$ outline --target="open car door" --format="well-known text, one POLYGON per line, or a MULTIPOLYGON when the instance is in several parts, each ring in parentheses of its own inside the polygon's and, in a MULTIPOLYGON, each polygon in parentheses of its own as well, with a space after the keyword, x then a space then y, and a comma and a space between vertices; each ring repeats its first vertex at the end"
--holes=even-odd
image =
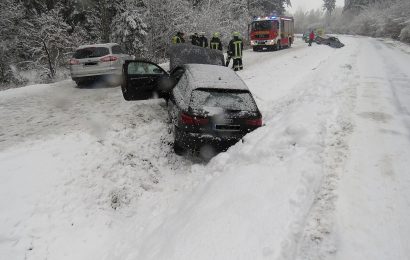
POLYGON ((131 100, 142 100, 160 96, 161 88, 160 86, 164 85, 169 80, 169 76, 166 71, 156 64, 148 61, 140 60, 126 60, 123 66, 123 78, 121 86, 122 91, 124 99, 128 101, 131 100))

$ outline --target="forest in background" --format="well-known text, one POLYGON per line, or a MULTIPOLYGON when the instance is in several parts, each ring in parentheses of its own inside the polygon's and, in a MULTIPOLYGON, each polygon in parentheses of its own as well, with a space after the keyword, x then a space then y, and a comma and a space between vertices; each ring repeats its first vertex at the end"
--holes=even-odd
MULTIPOLYGON (((67 63, 74 49, 80 45, 101 42, 116 42, 121 44, 127 52, 137 57, 160 62, 166 59, 171 37, 178 31, 186 32, 186 39, 190 33, 203 31, 208 35, 220 31, 223 42, 227 43, 233 31, 238 31, 246 38, 249 23, 255 15, 268 14, 272 12, 285 13, 286 6, 291 4, 290 0, 240 0, 234 1, 224 0, 22 0, 0 0, 1 13, 0 20, 0 84, 8 84, 21 85, 29 83, 40 83, 59 80, 68 76, 67 63)), ((410 0, 345 0, 345 8, 335 8, 335 0, 324 0, 323 10, 296 11, 294 15, 296 32, 301 33, 311 28, 322 27, 329 33, 359 34, 380 37, 389 37, 410 43, 410 0)))
POLYGON ((326 33, 343 34, 354 34, 375 37, 386 37, 408 43, 410 43, 410 0, 345 0, 345 5, 343 8, 339 7, 333 7, 327 10, 314 10, 306 11, 298 10, 293 15, 295 19, 295 30, 298 32, 304 32, 314 28, 324 28, 326 33))

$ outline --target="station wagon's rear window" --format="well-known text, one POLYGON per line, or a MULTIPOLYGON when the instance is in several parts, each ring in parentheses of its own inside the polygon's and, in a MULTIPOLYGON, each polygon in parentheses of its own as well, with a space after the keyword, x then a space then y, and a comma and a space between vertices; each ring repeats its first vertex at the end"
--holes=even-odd
POLYGON ((105 56, 109 54, 109 49, 105 47, 89 47, 81 49, 76 50, 76 51, 73 57, 77 59, 92 58, 100 57, 105 56))
POLYGON ((246 91, 234 90, 203 89, 197 89, 192 92, 190 106, 194 109, 201 109, 205 107, 217 107, 222 108, 228 110, 253 111, 257 111, 256 105, 250 93, 246 91))

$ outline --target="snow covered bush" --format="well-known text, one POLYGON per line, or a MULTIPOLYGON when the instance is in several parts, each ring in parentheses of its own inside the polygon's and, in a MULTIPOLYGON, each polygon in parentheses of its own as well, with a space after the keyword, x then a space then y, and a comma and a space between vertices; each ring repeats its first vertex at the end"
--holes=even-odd
MULTIPOLYGON (((378 1, 364 8, 358 15, 354 17, 350 25, 350 31, 358 34, 376 37, 389 37, 394 39, 405 38, 400 36, 402 31, 406 26, 410 18, 410 1, 406 0, 396 0, 392 1, 378 1)), ((404 35, 406 35, 406 30, 404 30, 404 35)))
POLYGON ((410 24, 408 25, 402 29, 400 34, 399 37, 401 41, 405 42, 410 43, 410 24))

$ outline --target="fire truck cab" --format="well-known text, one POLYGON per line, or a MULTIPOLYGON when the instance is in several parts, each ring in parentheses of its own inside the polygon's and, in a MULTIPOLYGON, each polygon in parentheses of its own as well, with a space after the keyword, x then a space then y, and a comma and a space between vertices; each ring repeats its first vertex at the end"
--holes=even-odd
POLYGON ((265 50, 277 50, 288 47, 291 47, 294 39, 294 21, 293 17, 284 16, 280 16, 272 15, 274 16, 255 17, 250 25, 250 43, 254 51, 265 50))

